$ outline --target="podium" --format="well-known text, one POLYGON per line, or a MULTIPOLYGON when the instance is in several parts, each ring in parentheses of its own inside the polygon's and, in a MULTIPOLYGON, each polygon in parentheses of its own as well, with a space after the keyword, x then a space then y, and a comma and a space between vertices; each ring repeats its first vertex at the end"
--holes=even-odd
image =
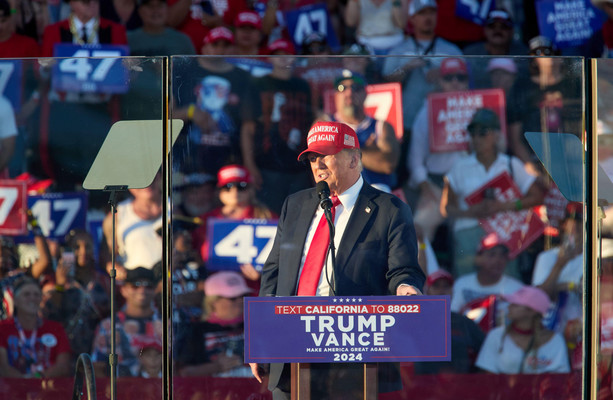
MULTIPOLYGON (((359 391, 364 399, 376 399, 382 382, 378 382, 379 368, 386 367, 380 363, 427 361, 451 361, 450 296, 376 296, 302 297, 246 297, 244 305, 245 333, 245 363, 285 363, 290 370, 291 398, 298 400, 310 400, 314 381, 321 386, 314 373, 322 370, 334 378, 349 379, 348 389, 359 391), (343 374, 345 370, 359 373, 363 380, 362 385, 357 385, 354 375, 343 374)), ((401 385, 398 377, 398 390, 401 385)))

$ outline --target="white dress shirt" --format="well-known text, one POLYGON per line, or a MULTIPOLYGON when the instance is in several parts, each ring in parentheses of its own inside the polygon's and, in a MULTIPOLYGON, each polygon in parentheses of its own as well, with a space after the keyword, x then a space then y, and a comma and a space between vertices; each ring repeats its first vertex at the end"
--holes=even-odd
MULTIPOLYGON (((348 222, 357 199, 358 195, 362 188, 364 183, 363 179, 361 175, 355 184, 338 196, 340 203, 336 208, 335 213, 335 235, 334 240, 335 248, 338 249, 348 222)), ((317 296, 329 296, 331 293, 331 288, 329 283, 333 283, 334 278, 330 254, 328 253, 324 267, 322 271, 316 293, 317 296)), ((300 268, 299 275, 301 275, 305 260, 319 222, 324 213, 322 208, 318 207, 309 229, 303 251, 300 268)))

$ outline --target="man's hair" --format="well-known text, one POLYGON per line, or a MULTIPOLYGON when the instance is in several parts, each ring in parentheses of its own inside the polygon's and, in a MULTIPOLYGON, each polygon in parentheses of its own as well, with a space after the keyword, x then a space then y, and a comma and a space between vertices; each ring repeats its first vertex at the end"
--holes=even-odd
POLYGON ((362 154, 361 149, 357 148, 352 148, 354 149, 344 149, 340 151, 346 151, 349 155, 353 156, 354 153, 357 154, 358 158, 358 169, 360 173, 363 171, 363 166, 361 158, 362 158, 362 154))

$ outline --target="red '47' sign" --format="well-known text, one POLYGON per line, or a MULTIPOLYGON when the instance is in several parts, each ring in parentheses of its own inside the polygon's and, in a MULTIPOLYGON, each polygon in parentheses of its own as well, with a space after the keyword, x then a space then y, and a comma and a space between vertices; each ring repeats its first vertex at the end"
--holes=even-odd
POLYGON ((482 108, 488 108, 494 111, 499 117, 502 137, 506 139, 506 124, 505 101, 503 89, 485 89, 473 91, 433 93, 428 96, 427 102, 428 112, 428 121, 430 128, 430 152, 444 152, 468 150, 469 139, 466 129, 477 109, 482 108))
POLYGON ((27 217, 26 213, 27 207, 26 184, 24 181, 10 180, 0 180, 0 235, 21 235, 27 233, 27 217))
MULTIPOLYGON (((535 212, 531 208, 519 211, 507 211, 498 213, 491 217, 480 220, 481 225, 487 233, 495 233, 505 244, 508 248, 510 258, 513 258, 523 251, 544 232, 545 225, 535 212)), ((521 194, 517 186, 507 172, 504 172, 497 176, 470 195, 465 198, 467 204, 472 205, 480 203, 484 199, 486 190, 491 190, 494 194, 494 199, 501 202, 509 202, 520 198, 521 194)))

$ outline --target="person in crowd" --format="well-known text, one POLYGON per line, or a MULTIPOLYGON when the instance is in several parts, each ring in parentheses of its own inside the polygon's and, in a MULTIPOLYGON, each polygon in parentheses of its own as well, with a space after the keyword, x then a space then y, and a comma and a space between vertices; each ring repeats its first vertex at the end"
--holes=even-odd
POLYGON ((110 279, 108 274, 102 272, 97 269, 93 249, 93 240, 90 234, 82 230, 74 230, 69 233, 63 255, 58 261, 55 273, 55 282, 43 287, 44 293, 42 314, 46 318, 61 323, 68 337, 73 354, 72 364, 81 353, 87 353, 91 350, 93 338, 96 327, 101 320, 109 315, 110 309, 110 279), (49 291, 45 290, 49 285, 49 291))
POLYGON ((41 318, 40 307, 42 296, 41 290, 36 280, 28 276, 24 276, 14 283, 15 312, 13 318, 0 322, 0 374, 5 377, 22 378, 42 378, 65 377, 69 376, 71 372, 70 360, 71 348, 65 332, 60 323, 41 318))
MULTIPOLYGON (((454 283, 453 295, 450 307, 452 311, 464 313, 470 310, 473 304, 478 303, 487 297, 493 295, 497 296, 497 300, 502 300, 503 296, 511 294, 525 285, 521 282, 505 273, 509 259, 509 250, 496 234, 488 234, 483 237, 476 252, 474 259, 474 267, 476 271, 462 276, 454 283)), ((495 308, 497 314, 494 320, 484 321, 481 325, 487 329, 501 324, 505 316, 506 304, 502 301, 498 301, 495 308)))
POLYGON ((540 35, 531 39, 529 43, 530 55, 535 57, 530 60, 528 77, 517 80, 510 97, 507 116, 509 148, 511 153, 525 163, 533 173, 539 173, 538 161, 524 136, 524 132, 559 132, 570 133, 581 137, 583 133, 582 122, 582 91, 581 80, 574 76, 571 68, 567 68, 567 61, 560 57, 554 57, 560 53, 548 38, 540 35))
POLYGON ((40 54, 40 49, 37 41, 31 37, 16 33, 16 25, 11 13, 11 4, 6 0, 0 0, 0 58, 19 58, 38 57, 40 54))
POLYGON ((19 251, 14 239, 9 236, 0 236, 0 320, 4 320, 13 316, 14 310, 14 282, 25 275, 29 276, 42 283, 52 280, 52 257, 48 243, 40 227, 30 211, 28 211, 28 229, 32 234, 34 238, 33 254, 30 258, 24 254, 20 255, 19 251))
MULTIPOLYGON (((367 184, 361 176, 361 159, 359 141, 354 130, 343 123, 322 121, 314 124, 308 134, 308 146, 299 156, 300 160, 306 158, 311 168, 314 180, 318 183, 324 181, 328 184, 334 211, 336 259, 336 270, 345 272, 331 277, 331 268, 326 252, 328 241, 327 226, 315 188, 292 194, 285 200, 272 249, 263 269, 259 296, 326 295, 420 295, 425 278, 417 259, 417 242, 409 206, 394 195, 384 193, 367 184)), ((268 386, 275 398, 290 398, 289 365, 271 363, 268 386)), ((401 385, 393 364, 381 364, 379 386, 381 392, 396 390, 401 385)), ((311 371, 315 378, 311 383, 311 392, 326 391, 328 366, 323 365, 322 376, 311 371)), ((255 364, 251 364, 252 373, 261 382, 263 371, 255 364)), ((350 374, 350 367, 342 370, 350 374)))
POLYGON ((48 3, 34 0, 21 0, 19 1, 11 1, 13 18, 14 18, 17 28, 17 33, 31 38, 39 44, 44 38, 44 30, 47 26, 55 21, 52 17, 50 11, 51 8, 48 3))
POLYGON ((337 76, 334 82, 335 93, 334 98, 336 111, 330 116, 331 120, 346 124, 356 131, 362 154, 362 162, 363 166, 362 175, 366 182, 384 191, 390 192, 395 185, 395 173, 400 152, 400 147, 393 128, 389 123, 366 115, 364 105, 366 97, 366 87, 367 83, 364 77, 349 70, 343 70, 341 75, 337 76))
POLYGON ((174 218, 180 222, 193 222, 195 223, 202 222, 193 220, 219 206, 219 201, 216 195, 216 177, 210 173, 202 172, 187 173, 182 178, 177 178, 178 190, 180 194, 180 198, 175 202, 174 213, 174 218))
POLYGON ((180 376, 251 377, 250 368, 244 364, 244 340, 243 297, 252 293, 241 274, 235 271, 220 271, 213 274, 205 281, 204 288, 205 296, 203 305, 204 313, 200 324, 192 324, 192 336, 180 346, 177 361, 178 365, 177 369, 180 376))
MULTIPOLYGON (((38 141, 32 142, 33 152, 39 157, 34 157, 31 171, 40 176, 45 176, 55 180, 58 192, 74 190, 81 185, 113 122, 119 119, 120 101, 119 96, 95 91, 56 91, 50 83, 52 73, 50 64, 45 64, 41 74, 43 78, 39 92, 40 96, 39 111, 41 116, 38 141)), ((41 53, 41 57, 53 57, 55 44, 68 43, 81 46, 92 45, 127 45, 126 28, 116 23, 99 17, 99 2, 95 0, 91 1, 71 0, 69 4, 71 13, 69 17, 45 28, 41 53)), ((93 208, 97 206, 92 195, 89 205, 93 208)))
MULTIPOLYGON (((525 169, 523 163, 515 157, 509 156, 500 151, 500 123, 498 115, 490 109, 482 108, 476 111, 467 128, 471 141, 472 153, 458 159, 446 176, 440 206, 442 216, 454 218, 453 227, 454 271, 456 278, 473 271, 474 250, 484 235, 479 219, 487 218, 504 211, 517 211, 530 208, 543 202, 543 193, 536 181, 536 177, 525 169), (477 204, 469 205, 464 199, 503 172, 507 172, 522 195, 519 199, 504 202, 491 198, 485 198, 477 204)), ((519 271, 509 271, 512 276, 519 277, 519 271)))
POLYGON ((488 62, 486 70, 490 83, 490 87, 503 89, 505 93, 505 98, 509 99, 509 95, 518 75, 518 68, 514 61, 510 58, 491 58, 488 62))
MULTIPOLYGON (((451 311, 451 339, 452 343, 451 347, 452 351, 451 361, 447 362, 425 362, 415 363, 415 373, 422 374, 458 373, 459 374, 468 373, 478 371, 474 364, 478 353, 484 340, 485 335, 478 325, 467 317, 454 311, 451 311)), ((453 277, 449 272, 444 269, 439 269, 428 275, 425 288, 425 294, 432 296, 452 296, 454 281, 453 277)))
MULTIPOLYGON (((382 71, 383 76, 386 80, 402 83, 403 89, 402 96, 404 129, 410 131, 417 113, 421 106, 426 95, 435 88, 436 78, 436 70, 440 65, 441 59, 437 58, 413 57, 389 57, 384 60, 382 71)), ((402 42, 391 50, 389 54, 398 55, 427 56, 454 55, 458 56, 462 54, 461 49, 436 35, 435 31, 437 24, 437 3, 433 0, 411 0, 409 10, 409 19, 413 28, 413 33, 402 42)), ((409 140, 408 135, 404 139, 409 140)))
POLYGON ((295 75, 293 70, 296 52, 292 43, 285 39, 278 39, 269 45, 269 61, 274 67, 270 74, 254 80, 255 89, 258 97, 261 114, 256 131, 241 133, 241 146, 244 166, 249 170, 253 183, 258 190, 258 198, 275 213, 280 213, 282 202, 286 195, 308 187, 311 183, 305 166, 296 160, 299 151, 306 142, 305 132, 313 121, 313 112, 311 90, 307 81, 295 75))
POLYGON ((235 42, 233 54, 244 56, 254 56, 264 54, 265 48, 261 46, 264 38, 262 30, 262 23, 260 15, 254 11, 243 11, 243 12, 238 13, 234 22, 235 32, 235 42))
MULTIPOLYGON (((418 191, 418 197, 415 214, 415 221, 429 241, 433 241, 437 228, 445 221, 438 208, 444 183, 444 176, 458 159, 465 155, 466 151, 430 152, 430 143, 431 129, 428 118, 429 109, 427 99, 424 99, 423 104, 414 121, 411 131, 409 154, 407 158, 407 168, 410 173, 409 187, 411 191, 418 191)), ((440 92, 450 92, 467 91, 469 87, 469 77, 466 62, 460 58, 450 57, 443 60, 439 71, 438 84, 440 92)))
POLYGON ((606 19, 600 29, 596 31, 581 49, 584 57, 599 58, 597 57, 607 58, 611 58, 612 54, 611 51, 613 48, 613 1, 609 0, 591 0, 592 4, 602 10, 606 16, 606 19))
POLYGON ((302 47, 301 51, 302 55, 324 56, 328 56, 333 54, 325 35, 319 32, 314 31, 303 39, 301 46, 302 47))
MULTIPOLYGON (((255 129, 255 120, 257 112, 254 106, 254 93, 250 74, 230 63, 224 57, 200 57, 196 59, 183 59, 176 63, 175 78, 181 80, 182 84, 178 85, 174 93, 175 112, 173 117, 183 119, 186 123, 183 129, 184 134, 181 150, 175 150, 176 155, 175 160, 180 163, 186 171, 198 172, 219 170, 222 166, 232 162, 237 162, 241 159, 240 138, 243 134, 252 135, 255 129)), ((224 27, 211 29, 201 46, 202 54, 208 56, 226 56, 234 41, 234 36, 230 30, 224 27)))
POLYGON ((163 350, 161 342, 156 339, 148 337, 142 337, 135 341, 135 345, 140 346, 139 359, 140 357, 138 371, 136 376, 144 378, 162 378, 162 364, 163 350))
POLYGON ((195 49, 200 49, 205 38, 212 29, 220 27, 230 27, 234 22, 238 14, 249 9, 246 0, 230 0, 221 2, 217 1, 203 0, 169 0, 169 14, 168 25, 188 35, 192 41, 195 49))
POLYGON ((166 0, 143 0, 138 2, 137 12, 142 22, 142 27, 131 30, 127 33, 127 37, 131 56, 146 56, 150 57, 155 56, 190 55, 196 54, 195 50, 188 36, 167 26, 166 23, 168 16, 168 6, 166 0))
POLYGON ((342 52, 342 68, 351 70, 365 77, 370 84, 381 83, 383 79, 380 71, 370 54, 367 47, 358 43, 352 43, 344 48, 342 52))
POLYGON ((516 55, 525 55, 528 51, 527 47, 519 41, 513 39, 514 22, 511 15, 507 10, 501 8, 497 8, 490 11, 487 16, 484 27, 485 41, 475 43, 464 47, 463 52, 466 55, 486 55, 493 56, 516 55))
POLYGON ((406 0, 386 0, 382 1, 364 0, 349 0, 345 7, 344 19, 346 26, 356 29, 355 35, 357 42, 366 45, 374 54, 381 55, 388 54, 392 48, 401 43, 404 38, 404 29, 406 28, 409 5, 410 4, 423 2, 420 0, 413 0, 409 2, 406 0))
POLYGON ((126 31, 130 31, 142 27, 143 22, 138 8, 140 4, 140 0, 104 0, 99 2, 100 12, 101 17, 119 24, 125 27, 126 31))
POLYGON ((498 327, 489 332, 478 356, 476 365, 484 371, 500 374, 530 374, 553 373, 566 373, 570 371, 568 356, 564 339, 561 335, 550 330, 543 326, 542 320, 550 305, 549 297, 541 289, 530 286, 525 286, 514 293, 505 297, 509 305, 508 313, 509 325, 498 327))
MULTIPOLYGON (((126 279, 126 271, 139 267, 152 268, 162 257, 162 239, 156 232, 157 227, 161 225, 162 212, 161 195, 161 173, 158 172, 150 186, 142 189, 128 189, 132 197, 120 202, 117 206, 117 215, 107 214, 103 222, 103 232, 109 251, 116 251, 116 279, 121 280, 126 279), (113 217, 116 217, 116 248, 113 249, 113 217)), ((105 266, 108 273, 113 265, 109 259, 105 266)))
MULTIPOLYGON (((209 242, 207 236, 208 228, 207 221, 212 218, 240 219, 272 219, 278 216, 268 208, 257 201, 255 190, 249 171, 245 167, 234 164, 225 166, 218 171, 217 182, 218 194, 221 206, 200 216, 202 224, 193 231, 193 237, 194 247, 199 250, 201 256, 205 263, 209 257, 209 242)), ((243 264, 239 268, 246 278, 257 287, 260 275, 251 264, 243 264)))
POLYGON ((532 285, 538 287, 544 291, 555 305, 556 317, 548 320, 548 327, 557 332, 563 333, 571 321, 581 318, 582 314, 583 255, 583 218, 582 205, 578 203, 568 203, 565 216, 560 228, 561 241, 559 245, 551 249, 539 253, 535 263, 532 278, 532 285))
MULTIPOLYGON (((151 339, 162 341, 162 324, 158 311, 153 305, 153 301, 157 284, 153 270, 147 268, 139 267, 128 271, 125 282, 120 289, 126 303, 117 314, 116 328, 116 353, 118 357, 118 376, 135 376, 139 368, 139 353, 141 348, 139 341, 151 339)), ((109 369, 108 356, 110 352, 110 333, 111 322, 109 317, 99 323, 94 336, 91 354, 96 376, 109 376, 109 369)))
MULTIPOLYGON (((513 38, 514 28, 514 22, 509 12, 505 9, 497 8, 489 12, 483 29, 485 36, 485 41, 471 44, 466 46, 463 50, 464 55, 487 56, 501 56, 514 55, 519 56, 528 54, 528 48, 521 42, 513 38)), ((486 73, 487 63, 485 59, 481 58, 469 58, 471 72, 474 78, 474 84, 476 88, 486 88, 491 86, 486 73)))

